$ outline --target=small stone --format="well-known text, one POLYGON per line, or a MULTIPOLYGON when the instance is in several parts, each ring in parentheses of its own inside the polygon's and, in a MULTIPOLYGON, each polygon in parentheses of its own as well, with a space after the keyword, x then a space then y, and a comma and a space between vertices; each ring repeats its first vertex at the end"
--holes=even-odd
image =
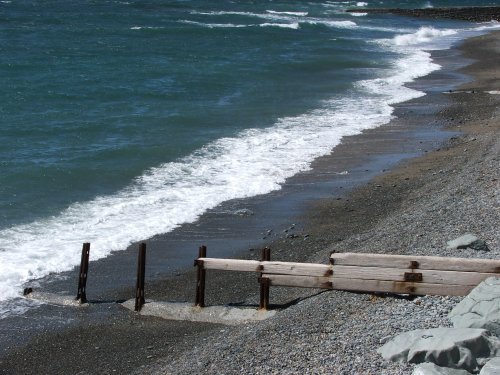
POLYGON ((479 239, 474 235, 469 233, 464 235, 453 240, 447 242, 447 249, 451 250, 452 249, 465 249, 479 239))
POLYGON ((483 240, 477 240, 473 242, 468 246, 468 247, 475 250, 484 251, 490 251, 485 241, 483 240))
POLYGON ((244 217, 245 216, 250 216, 254 215, 254 212, 250 210, 245 208, 246 209, 240 209, 235 211, 234 214, 240 216, 244 217))

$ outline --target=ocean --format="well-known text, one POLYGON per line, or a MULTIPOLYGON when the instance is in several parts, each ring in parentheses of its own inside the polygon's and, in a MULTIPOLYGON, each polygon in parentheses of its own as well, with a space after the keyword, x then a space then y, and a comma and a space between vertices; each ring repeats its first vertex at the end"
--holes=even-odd
MULTIPOLYGON (((429 51, 449 48, 462 39, 500 27, 498 23, 477 24, 450 20, 412 19, 387 15, 349 14, 344 9, 371 7, 421 7, 471 5, 466 1, 223 1, 179 0, 117 1, 0 0, 0 267, 0 317, 21 313, 27 308, 21 296, 25 282, 71 269, 79 263, 82 242, 92 242, 91 260, 101 259, 134 243, 196 221, 201 214, 228 200, 265 194, 280 188, 290 176, 309 169, 313 160, 327 154, 347 136, 388 123, 393 114, 393 105, 425 94, 404 85, 441 68, 432 60, 429 51)), ((495 1, 476 1, 473 5, 497 5, 495 1)))

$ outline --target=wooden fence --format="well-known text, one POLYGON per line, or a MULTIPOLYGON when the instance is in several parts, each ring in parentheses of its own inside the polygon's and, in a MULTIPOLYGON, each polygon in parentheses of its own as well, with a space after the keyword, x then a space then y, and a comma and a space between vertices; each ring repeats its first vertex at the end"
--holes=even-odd
MULTIPOLYGON (((260 308, 267 309, 269 304, 269 286, 278 286, 315 288, 361 292, 381 292, 416 295, 439 295, 462 296, 467 294, 482 281, 491 276, 500 276, 500 260, 455 258, 447 257, 395 255, 352 253, 331 254, 330 264, 283 262, 266 260, 247 260, 207 258, 204 246, 194 264, 198 266, 197 290, 195 304, 204 307, 205 271, 210 270, 219 270, 249 272, 256 272, 260 274, 259 281, 261 285, 260 308)), ((262 259, 265 253, 264 249, 262 259)))
MULTIPOLYGON (((207 247, 201 246, 196 261, 197 273, 195 305, 203 308, 205 304, 206 270, 217 270, 247 272, 254 272, 259 274, 258 280, 260 284, 260 309, 269 309, 269 291, 271 286, 300 287, 350 291, 357 292, 380 292, 416 295, 439 295, 462 296, 467 294, 482 281, 491 276, 500 276, 500 260, 492 259, 477 259, 425 256, 354 253, 333 253, 330 257, 330 264, 306 263, 271 261, 270 249, 266 248, 261 251, 261 260, 220 259, 207 257, 207 247)), ((135 303, 135 310, 139 312, 145 301, 144 292, 146 244, 141 242, 139 249, 135 303)), ((86 302, 86 287, 90 247, 90 243, 84 243, 82 251, 77 298, 82 304, 86 302)))

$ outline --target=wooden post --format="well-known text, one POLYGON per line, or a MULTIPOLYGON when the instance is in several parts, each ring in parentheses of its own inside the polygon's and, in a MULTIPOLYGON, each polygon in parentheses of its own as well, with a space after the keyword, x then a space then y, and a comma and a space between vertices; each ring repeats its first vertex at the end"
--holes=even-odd
POLYGON ((89 265, 89 261, 90 243, 84 243, 82 249, 81 262, 80 266, 79 279, 77 295, 76 300, 80 300, 80 303, 87 303, 86 292, 86 285, 89 265))
MULTIPOLYGON (((260 298, 259 309, 263 310, 267 310, 269 307, 269 297, 270 283, 268 278, 262 277, 262 272, 259 279, 260 283, 260 298)), ((270 249, 266 247, 266 248, 262 249, 261 254, 261 261, 271 261, 270 249)))
POLYGON ((146 243, 141 243, 139 247, 138 261, 137 278, 136 286, 135 309, 136 312, 139 312, 145 302, 144 286, 145 282, 145 274, 146 252, 146 243))
POLYGON ((205 285, 206 271, 204 268, 203 261, 199 259, 200 258, 205 258, 207 254, 207 250, 206 246, 201 246, 199 249, 199 254, 197 261, 196 259, 195 265, 198 267, 197 270, 196 297, 195 298, 195 306, 204 307, 205 305, 205 285))

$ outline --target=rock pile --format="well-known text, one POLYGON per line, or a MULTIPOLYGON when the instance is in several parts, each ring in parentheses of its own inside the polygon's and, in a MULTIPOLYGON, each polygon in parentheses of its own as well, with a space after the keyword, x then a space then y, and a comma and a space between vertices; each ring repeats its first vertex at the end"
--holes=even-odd
POLYGON ((453 323, 453 328, 418 329, 400 334, 383 345, 377 352, 385 359, 402 362, 421 364, 415 368, 413 375, 433 375, 444 374, 455 375, 476 374, 485 375, 500 374, 500 309, 500 278, 490 277, 481 283, 450 312, 449 317, 453 323))

